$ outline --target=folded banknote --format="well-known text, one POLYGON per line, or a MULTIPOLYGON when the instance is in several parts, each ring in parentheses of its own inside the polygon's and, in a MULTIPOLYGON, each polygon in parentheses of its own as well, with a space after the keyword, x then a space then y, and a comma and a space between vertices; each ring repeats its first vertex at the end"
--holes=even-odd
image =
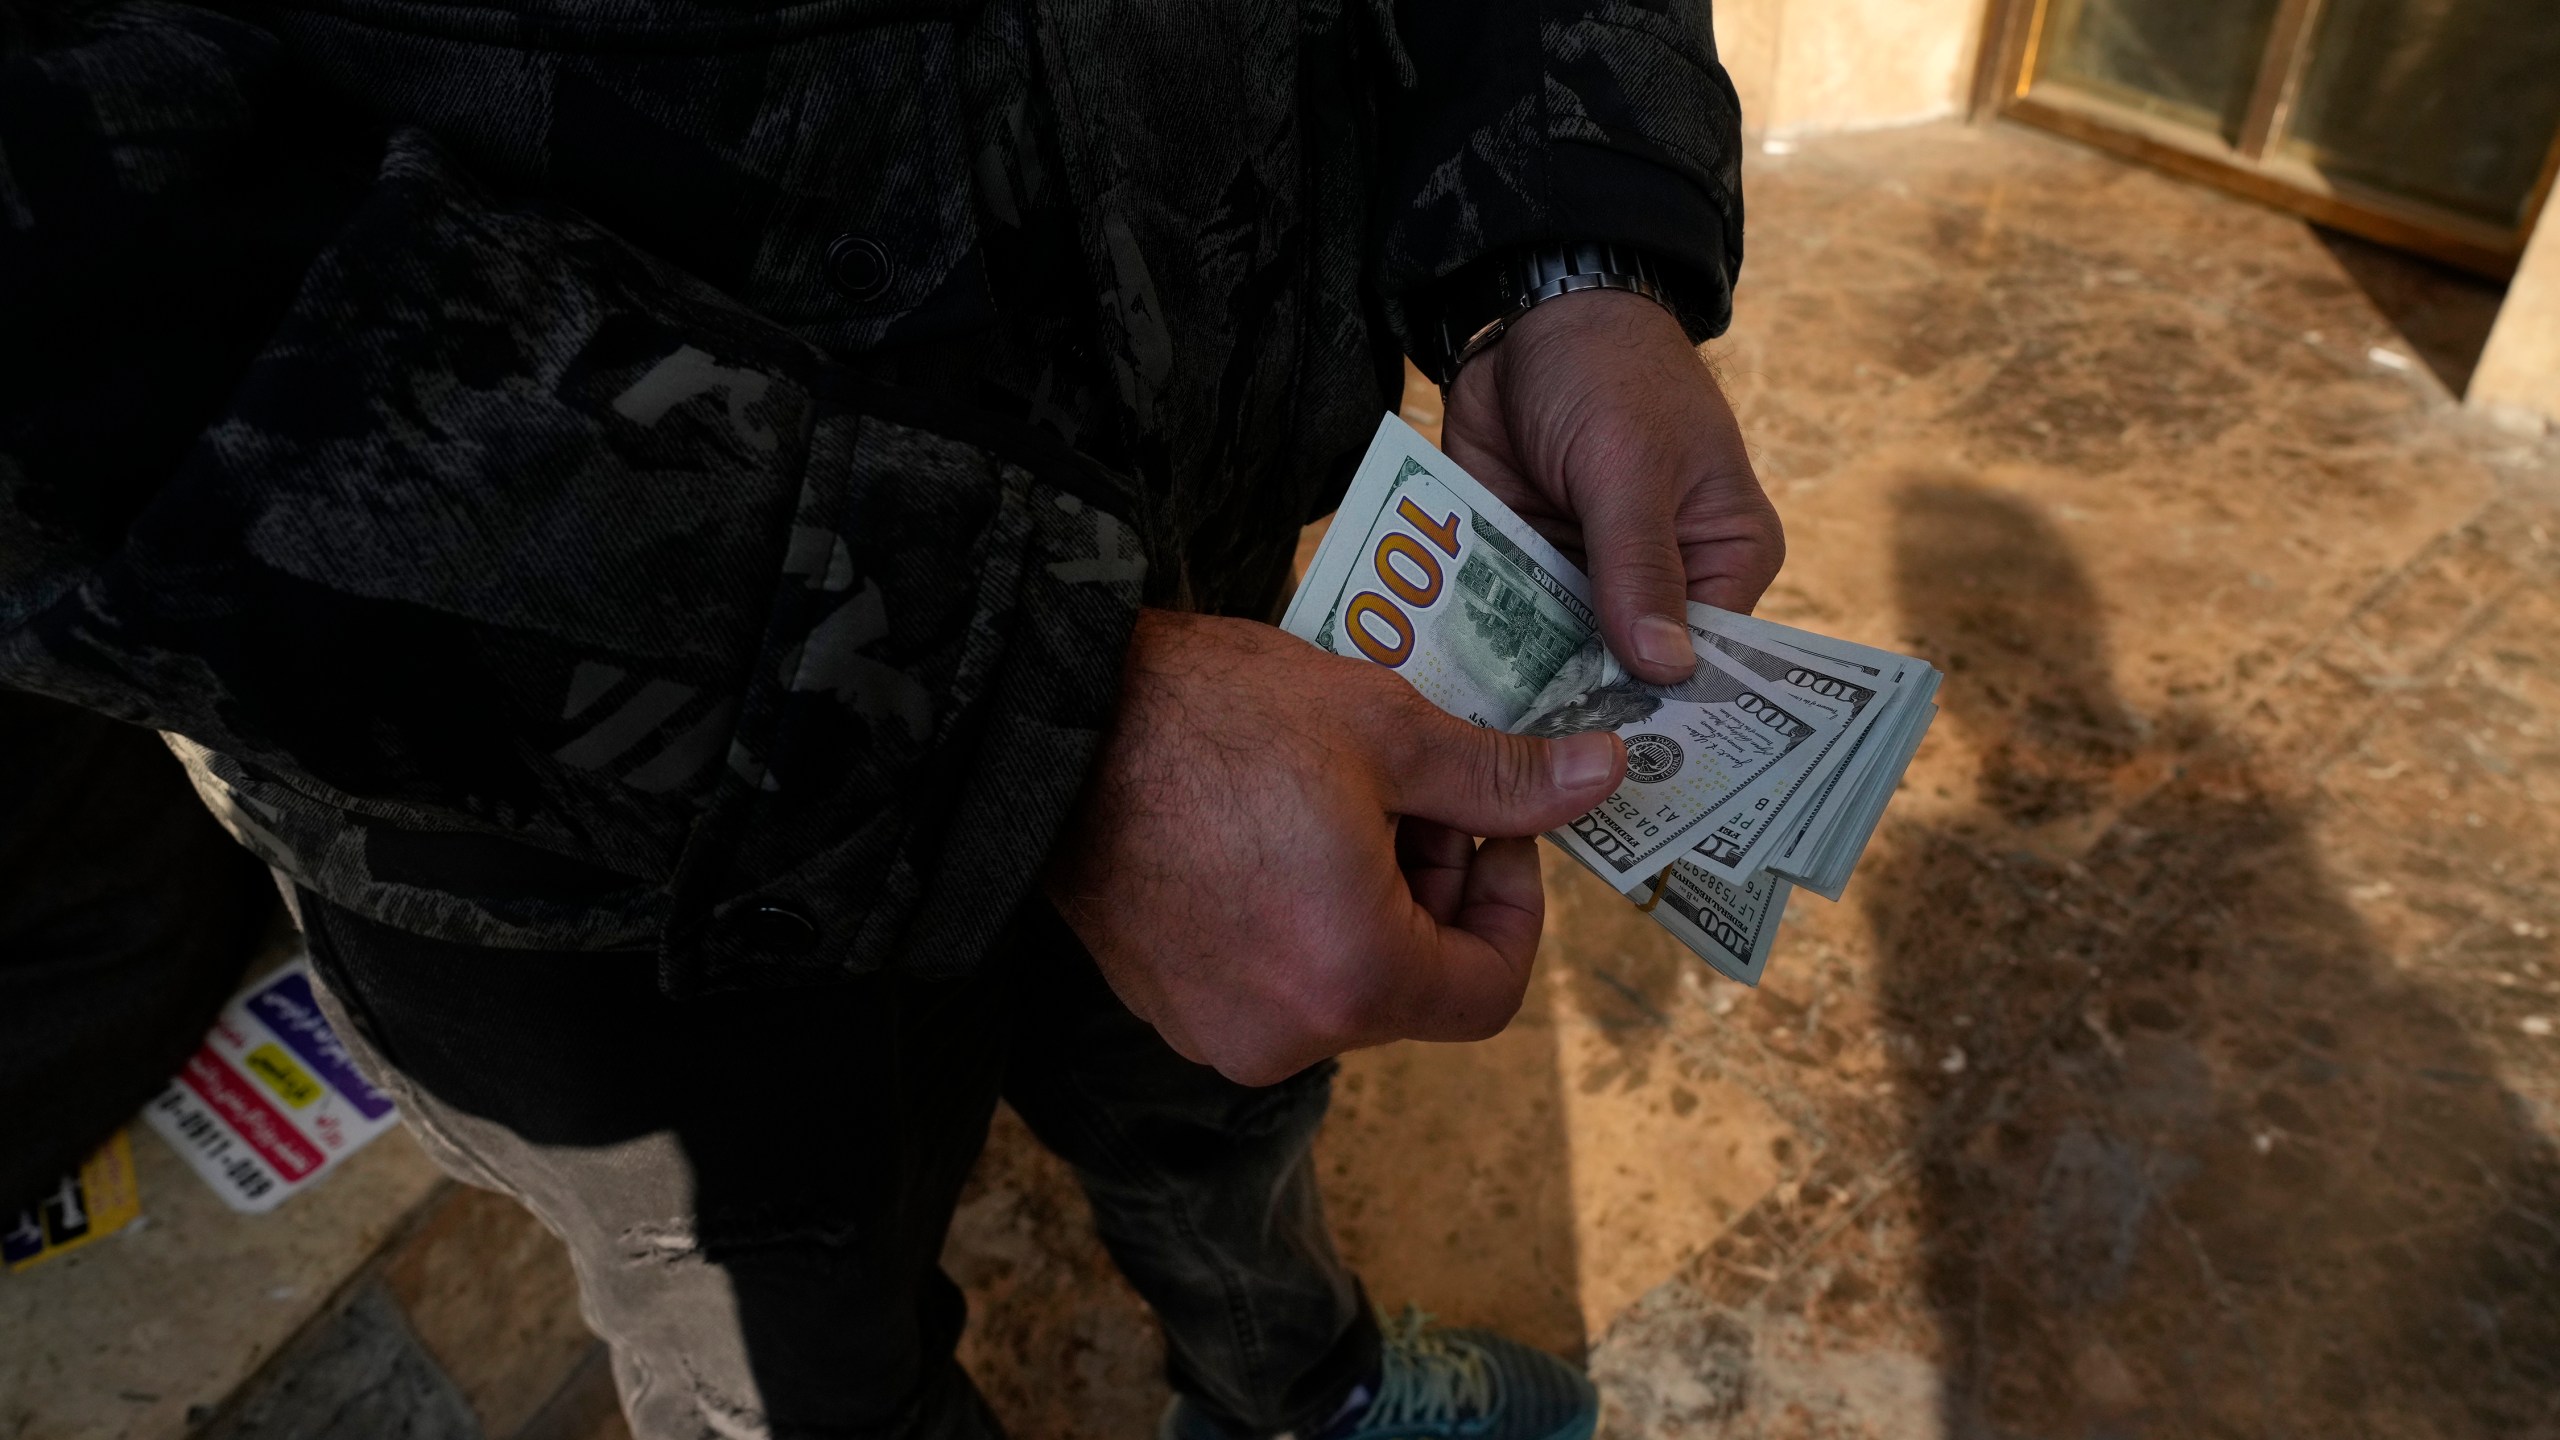
POLYGON ((1503 731, 1552 737, 1603 728, 1619 734, 1629 757, 1624 781, 1600 806, 1547 836, 1725 975, 1756 985, 1793 886, 1838 900, 1933 716, 1940 674, 1924 661, 1701 605, 1687 607, 1697 671, 1679 683, 1659 686, 1633 677, 1601 641, 1587 576, 1539 533, 1399 418, 1386 416, 1281 624, 1327 651, 1390 667, 1446 712, 1503 731))

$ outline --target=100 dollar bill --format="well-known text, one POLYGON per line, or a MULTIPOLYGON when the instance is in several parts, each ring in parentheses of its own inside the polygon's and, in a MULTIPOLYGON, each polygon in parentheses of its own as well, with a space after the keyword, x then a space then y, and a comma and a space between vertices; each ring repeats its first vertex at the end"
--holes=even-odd
POLYGON ((1549 836, 1617 886, 1657 873, 1700 841, 1735 800, 1802 766, 1802 759, 1839 732, 1846 713, 1805 705, 1712 648, 1700 649, 1692 676, 1670 685, 1654 684, 1629 675, 1596 637, 1555 675, 1518 730, 1551 738, 1594 729, 1614 730, 1626 746, 1628 767, 1620 787, 1597 808, 1549 836))
POLYGON ((1361 658, 1398 672, 1441 709, 1490 728, 1560 734, 1579 728, 1615 728, 1630 747, 1628 780, 1600 807, 1547 837, 1639 903, 1708 962, 1736 979, 1756 980, 1788 888, 1775 878, 1732 886, 1699 874, 1675 884, 1654 885, 1738 796, 1841 731, 1837 705, 1814 710, 1701 640, 1700 670, 1681 686, 1648 687, 1615 668, 1600 643, 1587 581, 1578 567, 1411 428, 1389 416, 1368 452, 1281 625, 1334 654, 1361 658))
POLYGON ((1443 710, 1496 730, 1512 730, 1557 670, 1598 633, 1586 583, 1575 566, 1402 422, 1389 416, 1364 460, 1311 569, 1283 619, 1282 627, 1333 653, 1367 659, 1397 672, 1443 710))
POLYGON ((1745 984, 1758 985, 1791 891, 1790 882, 1766 871, 1742 881, 1727 881, 1686 860, 1672 863, 1650 881, 1626 891, 1626 897, 1719 971, 1745 984))
POLYGON ((1336 654, 1361 657, 1399 673, 1442 709, 1488 727, 1553 736, 1600 728, 1615 730, 1628 745, 1629 764, 1623 784, 1597 808, 1548 836, 1618 887, 1654 875, 1700 840, 1733 798, 1782 768, 1805 747, 1837 736, 1847 717, 1838 707, 1810 706, 1704 644, 1693 676, 1670 687, 1641 682, 1618 667, 1599 639, 1586 578, 1572 562, 1409 427, 1389 417, 1364 460, 1283 626, 1336 654))

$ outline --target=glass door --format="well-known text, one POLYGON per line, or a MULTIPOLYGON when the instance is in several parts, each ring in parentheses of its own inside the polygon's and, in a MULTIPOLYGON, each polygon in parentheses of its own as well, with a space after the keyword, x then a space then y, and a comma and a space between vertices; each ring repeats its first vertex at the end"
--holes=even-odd
POLYGON ((2003 113, 2305 213, 2315 220, 2497 276, 2509 274, 2560 163, 2560 0, 2012 0, 1990 35, 1994 102, 2003 113))

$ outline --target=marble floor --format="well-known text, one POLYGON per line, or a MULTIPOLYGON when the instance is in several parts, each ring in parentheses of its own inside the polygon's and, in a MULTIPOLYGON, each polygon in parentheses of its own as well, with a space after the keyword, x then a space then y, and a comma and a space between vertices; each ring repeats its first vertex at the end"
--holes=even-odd
MULTIPOLYGON (((1732 334, 1710 351, 1790 530, 1791 559, 1765 614, 1928 656, 1948 672, 1943 714, 1842 905, 1801 897, 1757 992, 1715 978, 1569 863, 1550 864, 1550 930, 1529 1008, 1505 1036, 1479 1047, 1402 1046, 1349 1058, 1321 1156, 1336 1228, 1380 1300, 1507 1330, 1592 1364, 1618 1436, 2560 1436, 2560 483, 2560 448, 2485 428, 2453 402, 2497 300, 2493 289, 2018 129, 1938 126, 1816 141, 1752 163, 1750 250, 1732 334)), ((1068 1182, 1008 1123, 963 1209, 949 1257, 978 1305, 968 1359, 1022 1436, 1141 1434, 1162 1397, 1143 1308, 1107 1271, 1068 1182)))

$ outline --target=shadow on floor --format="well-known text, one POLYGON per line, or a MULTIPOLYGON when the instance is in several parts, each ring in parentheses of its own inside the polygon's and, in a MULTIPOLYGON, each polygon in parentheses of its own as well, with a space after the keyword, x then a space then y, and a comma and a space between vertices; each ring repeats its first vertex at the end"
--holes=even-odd
POLYGON ((1975 816, 1898 833, 1860 885, 1879 944, 1888 1024, 1912 1037, 1897 1083, 1918 1166, 1926 1296, 1940 1327, 1945 1435, 2409 1435, 2506 1437, 2560 1432, 2560 1161, 2458 1023, 2397 974, 2327 875, 2293 800, 2275 791, 2241 744, 2195 723, 2149 731, 2114 695, 2098 606, 2068 544, 2026 503, 1969 489, 1922 485, 1900 495, 1896 577, 1907 628, 1951 677, 1940 699, 1984 755, 1975 816))
POLYGON ((1587 1348, 1566 1106, 1560 1090, 1555 986, 1542 978, 1509 1029, 1491 1040, 1471 1045, 1400 1044, 1347 1056, 1317 1155, 1339 1244, 1377 1301, 1393 1309, 1416 1304, 1449 1323, 1487 1327, 1577 1361, 1587 1348))
POLYGON ((2507 288, 2501 283, 2341 232, 2312 225, 2311 232, 2332 255, 2340 269, 2402 338, 2411 354, 2457 399, 2466 391, 2507 288))

